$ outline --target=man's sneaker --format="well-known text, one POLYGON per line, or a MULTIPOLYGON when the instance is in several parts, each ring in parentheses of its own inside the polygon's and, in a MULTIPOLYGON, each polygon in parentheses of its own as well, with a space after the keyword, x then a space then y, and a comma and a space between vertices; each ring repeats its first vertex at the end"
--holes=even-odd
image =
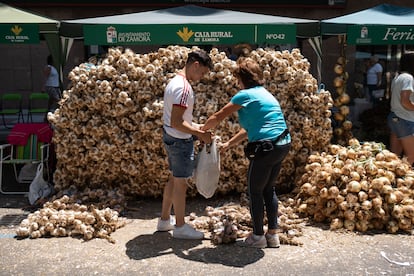
POLYGON ((252 233, 241 243, 241 246, 245 247, 264 248, 267 246, 267 242, 265 236, 263 235, 256 235, 252 233))
POLYGON ((267 247, 274 248, 279 248, 280 246, 280 242, 279 238, 277 234, 272 234, 266 233, 265 237, 267 242, 267 247))
POLYGON ((189 225, 187 224, 182 225, 184 226, 179 227, 175 227, 175 228, 172 233, 173 238, 182 239, 202 239, 204 238, 204 234, 201 232, 196 230, 189 225))
POLYGON ((162 220, 160 217, 158 220, 157 227, 157 231, 161 231, 161 232, 173 230, 175 229, 175 220, 171 215, 169 220, 162 220))

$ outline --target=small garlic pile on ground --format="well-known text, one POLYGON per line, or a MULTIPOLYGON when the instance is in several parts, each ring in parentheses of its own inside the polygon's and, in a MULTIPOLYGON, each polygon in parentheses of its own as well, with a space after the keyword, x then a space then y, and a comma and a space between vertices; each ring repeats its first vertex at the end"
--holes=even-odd
MULTIPOLYGON (((128 49, 110 48, 107 56, 100 65, 90 67, 82 63, 69 73, 71 87, 64 91, 60 106, 54 113, 49 113, 48 118, 55 130, 53 140, 56 146, 57 167, 54 177, 55 189, 60 192, 75 187, 78 191, 113 190, 119 188, 120 193, 128 195, 159 197, 168 178, 167 162, 162 140, 162 130, 163 92, 167 83, 184 65, 188 52, 194 49, 181 46, 170 46, 148 54, 137 54, 128 49)), ((284 111, 292 137, 292 149, 284 161, 278 182, 281 191, 291 189, 303 173, 307 158, 311 152, 324 150, 332 138, 331 115, 332 99, 328 91, 318 91, 316 79, 309 73, 310 64, 297 49, 282 51, 258 48, 250 53, 250 57, 258 61, 262 67, 267 87, 279 100, 284 111)), ((194 84, 194 90, 197 95, 194 116, 199 123, 203 123, 207 117, 225 105, 237 91, 235 78, 231 74, 237 64, 228 58, 225 53, 213 48, 210 52, 214 65, 213 70, 200 83, 194 84)), ((242 144, 235 149, 222 154, 221 161, 221 173, 218 193, 225 194, 232 191, 244 192, 246 188, 246 173, 248 161, 244 155, 242 144)), ((229 119, 223 122, 215 129, 216 135, 221 136, 224 142, 240 129, 236 114, 229 119)), ((188 194, 194 196, 197 192, 193 184, 188 194)))
POLYGON ((125 208, 127 203, 127 199, 123 192, 120 188, 108 189, 96 188, 98 189, 91 189, 88 187, 83 190, 78 190, 76 187, 72 186, 69 188, 59 192, 51 200, 67 195, 71 196, 70 197, 70 202, 75 202, 83 204, 88 206, 93 205, 98 209, 104 209, 108 207, 118 212, 122 212, 125 208))
MULTIPOLYGON (((252 230, 252 223, 249 208, 232 202, 230 202, 220 207, 215 208, 211 206, 206 207, 205 211, 207 216, 198 216, 194 213, 190 214, 190 224, 211 234, 211 242, 214 244, 224 244, 236 242, 237 239, 246 237, 252 230)), ((302 243, 295 238, 302 236, 302 228, 307 219, 301 218, 295 213, 295 200, 291 198, 287 198, 279 201, 279 218, 278 223, 279 231, 278 235, 282 244, 297 245, 302 245, 302 243)), ((267 223, 266 218, 263 223, 267 223)))
POLYGON ((43 208, 32 213, 25 219, 21 223, 16 231, 17 236, 21 238, 29 237, 33 239, 43 237, 64 237, 68 236, 75 237, 80 237, 85 240, 89 240, 93 238, 103 238, 113 243, 115 242, 109 235, 117 229, 123 227, 126 223, 126 219, 119 217, 118 212, 109 208, 99 209, 92 205, 87 206, 82 204, 74 203, 72 199, 65 195, 60 198, 44 204, 43 208))
POLYGON ((348 147, 337 145, 330 145, 328 152, 316 153, 309 156, 306 172, 299 183, 300 187, 297 197, 297 210, 305 216, 311 217, 318 222, 329 222, 332 229, 345 228, 352 231, 356 230, 362 232, 373 229, 380 230, 386 229, 389 233, 394 233, 400 230, 411 233, 414 223, 414 172, 406 161, 398 158, 395 154, 384 148, 383 144, 372 142, 365 142, 361 144, 357 139, 350 139, 348 147))

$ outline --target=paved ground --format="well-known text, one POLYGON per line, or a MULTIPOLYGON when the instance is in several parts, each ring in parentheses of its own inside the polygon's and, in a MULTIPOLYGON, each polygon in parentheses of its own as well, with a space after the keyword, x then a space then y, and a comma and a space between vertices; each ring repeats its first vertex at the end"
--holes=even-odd
MULTIPOLYGON (((126 213, 128 224, 111 235, 116 240, 115 245, 106 240, 96 239, 87 242, 74 238, 48 238, 19 240, 15 238, 15 231, 21 220, 27 217, 30 212, 22 210, 29 205, 25 196, 0 195, 0 275, 185 275, 366 275, 414 275, 414 237, 403 233, 397 234, 372 233, 362 235, 354 233, 328 231, 324 225, 309 225, 304 228, 304 235, 299 238, 303 246, 282 245, 279 249, 260 249, 242 248, 236 244, 213 246, 210 240, 196 241, 173 240, 168 233, 154 232, 161 205, 161 199, 142 199, 131 202, 135 209, 126 213)), ((205 207, 209 205, 215 207, 229 201, 229 198, 216 198, 209 200, 195 198, 188 201, 188 211, 195 211, 198 216, 203 215, 205 207)), ((7 174, 7 182, 11 183, 11 175, 7 174)), ((15 188, 24 191, 27 187, 20 186, 15 188)), ((6 135, 8 130, 0 129, 6 135)))
MULTIPOLYGON (((141 200, 135 203, 140 208, 136 211, 127 213, 130 222, 111 236, 117 241, 114 245, 105 240, 96 239, 88 242, 72 238, 29 239, 19 240, 14 237, 16 225, 29 214, 21 209, 27 205, 27 199, 23 197, 7 196, 0 195, 0 275, 134 275, 138 274, 157 275, 211 275, 228 274, 249 275, 253 274, 266 275, 414 275, 414 237, 403 234, 392 235, 384 234, 360 235, 352 233, 339 233, 326 230, 322 227, 310 226, 305 227, 304 236, 300 238, 304 245, 300 247, 284 245, 280 248, 259 250, 239 247, 235 244, 229 245, 213 246, 209 240, 199 241, 184 241, 172 239, 168 233, 153 233, 160 208, 160 200, 141 200)), ((196 210, 201 215, 203 209, 210 201, 199 199, 191 199, 188 210, 196 210)))
MULTIPOLYGON (((161 206, 160 200, 143 199, 132 202, 136 209, 127 213, 128 223, 125 227, 119 229, 111 235, 117 243, 113 244, 106 240, 96 239, 87 242, 74 238, 47 238, 18 240, 14 236, 16 227, 21 220, 27 216, 28 212, 21 209, 27 205, 27 198, 20 196, 0 195, 0 275, 182 275, 362 275, 414 275, 414 237, 406 234, 360 234, 341 232, 333 232, 320 226, 305 226, 304 235, 298 239, 303 242, 303 246, 282 245, 279 249, 260 249, 242 248, 236 244, 213 246, 210 240, 196 241, 175 240, 167 233, 158 233, 154 231, 161 206)), ((195 211, 197 215, 203 215, 204 206, 225 203, 228 199, 205 200, 201 198, 195 198, 188 201, 188 210, 195 211)))

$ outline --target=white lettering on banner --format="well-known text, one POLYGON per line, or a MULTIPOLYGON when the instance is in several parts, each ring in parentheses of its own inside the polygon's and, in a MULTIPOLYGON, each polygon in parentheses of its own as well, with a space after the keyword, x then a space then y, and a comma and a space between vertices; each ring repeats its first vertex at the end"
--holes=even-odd
POLYGON ((194 35, 194 37, 205 38, 217 38, 215 39, 222 38, 232 38, 233 36, 231 32, 195 32, 194 35))
POLYGON ((409 31, 405 32, 401 32, 397 31, 396 32, 397 28, 387 28, 387 31, 384 37, 383 36, 383 40, 387 40, 390 39, 395 41, 398 40, 414 40, 414 34, 411 28, 409 31))
POLYGON ((5 38, 5 39, 10 41, 11 42, 26 42, 24 41, 29 40, 29 36, 21 36, 17 35, 17 36, 10 35, 6 35, 5 38))
POLYGON ((219 38, 216 38, 212 37, 214 38, 202 38, 202 41, 205 42, 219 42, 219 38))
POLYGON ((370 38, 357 38, 356 41, 356 43, 361 44, 370 44, 372 43, 372 39, 370 38))
POLYGON ((266 34, 266 39, 272 39, 276 40, 277 39, 284 40, 285 38, 285 34, 281 33, 283 34, 266 34))
POLYGON ((135 33, 133 32, 130 32, 126 33, 118 33, 118 42, 132 43, 133 42, 150 42, 151 40, 151 36, 150 32, 139 32, 135 33))

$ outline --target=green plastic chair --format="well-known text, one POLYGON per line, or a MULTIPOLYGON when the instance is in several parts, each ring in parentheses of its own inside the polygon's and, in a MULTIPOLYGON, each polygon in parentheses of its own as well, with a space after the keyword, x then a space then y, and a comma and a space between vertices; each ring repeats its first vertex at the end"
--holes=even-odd
POLYGON ((7 128, 13 128, 6 121, 6 115, 9 119, 12 116, 17 116, 17 123, 20 123, 20 118, 24 124, 24 119, 22 109, 22 98, 21 94, 15 93, 6 93, 1 96, 1 108, 0 113, 2 117, 3 123, 3 125, 7 128))
MULTIPOLYGON (((33 114, 47 114, 48 110, 49 95, 46 93, 31 93, 29 97, 27 121, 33 122, 33 114)), ((42 122, 43 120, 45 118, 42 118, 42 122)))

